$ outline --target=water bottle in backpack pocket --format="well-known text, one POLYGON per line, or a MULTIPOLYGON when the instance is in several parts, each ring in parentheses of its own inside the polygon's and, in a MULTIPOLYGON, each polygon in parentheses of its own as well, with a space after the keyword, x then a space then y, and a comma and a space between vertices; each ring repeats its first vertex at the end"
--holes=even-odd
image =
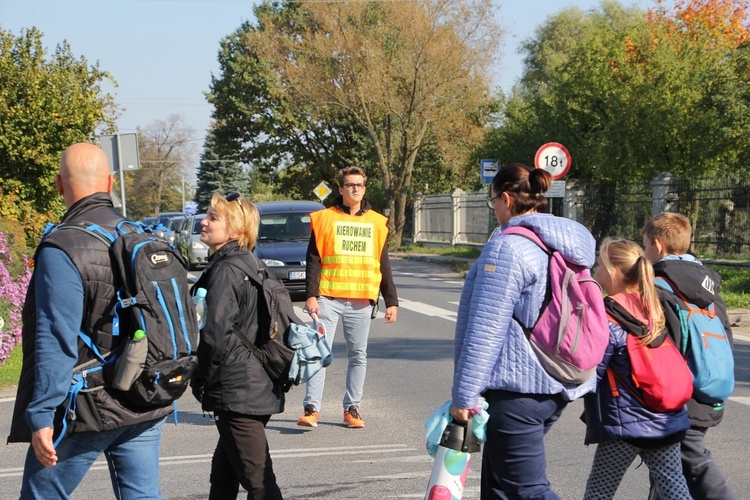
POLYGON ((133 338, 128 340, 122 348, 122 352, 117 358, 115 365, 115 372, 113 377, 112 386, 116 389, 123 391, 129 391, 135 381, 142 373, 145 365, 148 349, 148 343, 145 332, 139 329, 134 333, 133 338))

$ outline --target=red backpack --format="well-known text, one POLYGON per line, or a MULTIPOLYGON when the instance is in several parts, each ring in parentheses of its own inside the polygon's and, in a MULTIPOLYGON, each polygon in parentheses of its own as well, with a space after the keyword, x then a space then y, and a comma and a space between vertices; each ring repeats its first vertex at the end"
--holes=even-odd
MULTIPOLYGON (((631 384, 622 380, 610 366, 606 369, 613 397, 619 397, 618 385, 624 387, 645 407, 656 412, 672 412, 680 410, 691 398, 693 389, 692 376, 685 360, 672 341, 667 336, 660 345, 643 344, 640 336, 633 332, 628 331, 626 344, 631 366, 631 384)), ((615 313, 614 308, 619 308, 619 317, 625 309, 619 303, 608 297, 605 301, 609 320, 627 330, 629 329, 610 313, 615 313)))

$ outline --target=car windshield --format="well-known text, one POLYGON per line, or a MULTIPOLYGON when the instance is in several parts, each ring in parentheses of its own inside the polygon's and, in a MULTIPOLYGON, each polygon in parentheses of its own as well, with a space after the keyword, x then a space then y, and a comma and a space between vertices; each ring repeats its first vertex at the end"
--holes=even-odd
POLYGON ((203 216, 199 218, 195 218, 193 222, 193 225, 192 234, 200 234, 200 233, 202 229, 201 222, 203 220, 203 216))
POLYGON ((311 231, 309 213, 294 213, 266 214, 261 216, 260 220, 258 241, 296 241, 309 239, 311 231))
POLYGON ((171 231, 175 231, 179 229, 180 225, 184 222, 185 218, 183 217, 176 217, 172 219, 171 219, 168 226, 171 231))

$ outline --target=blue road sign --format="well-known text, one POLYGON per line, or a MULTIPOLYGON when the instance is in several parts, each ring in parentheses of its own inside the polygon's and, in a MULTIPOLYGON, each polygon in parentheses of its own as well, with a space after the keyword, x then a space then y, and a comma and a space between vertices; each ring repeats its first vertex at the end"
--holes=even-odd
POLYGON ((482 159, 480 162, 480 175, 484 184, 490 184, 500 168, 500 163, 498 160, 488 159, 482 159))
POLYGON ((192 201, 185 201, 184 203, 183 210, 184 212, 192 215, 196 214, 198 209, 198 205, 197 202, 190 200, 192 201))

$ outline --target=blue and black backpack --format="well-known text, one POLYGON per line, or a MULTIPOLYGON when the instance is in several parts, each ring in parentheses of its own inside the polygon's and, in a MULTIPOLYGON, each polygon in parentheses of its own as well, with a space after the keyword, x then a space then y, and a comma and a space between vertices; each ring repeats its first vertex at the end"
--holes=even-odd
POLYGON ((79 332, 79 338, 93 353, 95 359, 75 368, 68 400, 68 415, 74 414, 76 398, 79 392, 102 386, 112 388, 115 368, 126 347, 137 331, 147 342, 140 373, 128 387, 113 388, 118 394, 138 408, 158 408, 170 405, 184 393, 197 366, 196 351, 199 339, 199 330, 194 306, 187 279, 187 263, 174 246, 150 233, 140 223, 122 220, 112 234, 98 225, 85 222, 62 223, 51 230, 76 229, 97 238, 108 247, 117 291, 114 303, 112 333, 113 337, 126 336, 114 345, 120 346, 109 353, 101 353, 86 332, 79 332))

